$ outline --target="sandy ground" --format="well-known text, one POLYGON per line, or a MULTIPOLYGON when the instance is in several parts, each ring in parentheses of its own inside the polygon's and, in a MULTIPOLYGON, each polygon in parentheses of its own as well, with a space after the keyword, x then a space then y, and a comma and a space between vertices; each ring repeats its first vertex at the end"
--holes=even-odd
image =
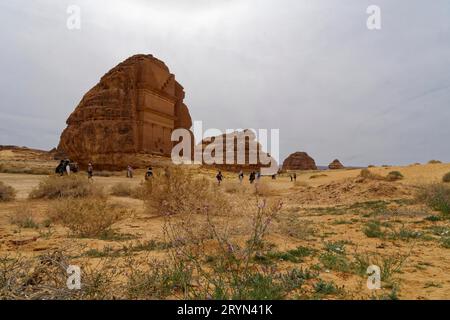
MULTIPOLYGON (((370 168, 372 172, 384 175, 391 171, 398 170, 405 176, 400 182, 354 182, 361 170, 344 170, 297 173, 297 183, 293 183, 287 175, 283 175, 274 180, 267 177, 262 178, 262 183, 269 186, 265 198, 284 200, 283 208, 270 230, 267 240, 280 251, 305 246, 316 249, 319 253, 305 259, 301 266, 310 268, 321 264, 320 257, 327 243, 345 242, 346 254, 350 260, 359 254, 373 254, 381 260, 401 256, 406 260, 394 277, 398 283, 398 297, 402 299, 450 299, 450 250, 441 246, 440 238, 431 231, 437 227, 450 229, 448 221, 427 221, 426 217, 436 213, 425 207, 411 202, 416 186, 425 183, 439 181, 445 173, 450 172, 450 164, 430 164, 402 167, 382 167, 370 168), (404 229, 421 233, 427 237, 384 239, 367 237, 363 231, 367 223, 374 219, 389 224, 391 229, 397 231, 404 229), (314 178, 310 177, 315 175, 324 175, 314 178)), ((133 243, 151 240, 163 241, 162 229, 163 218, 145 210, 143 201, 127 197, 109 196, 109 200, 133 210, 133 214, 116 224, 113 228, 122 234, 133 235, 131 239, 108 240, 90 239, 78 239, 68 236, 67 229, 57 225, 47 229, 21 228, 11 222, 11 217, 25 205, 32 206, 36 221, 45 221, 48 208, 52 207, 52 200, 28 200, 28 194, 46 175, 0 173, 0 180, 16 189, 18 193, 15 201, 0 204, 0 255, 20 254, 27 256, 35 256, 45 252, 69 248, 82 254, 91 248, 101 250, 107 246, 117 248, 133 243)), ((333 281, 340 287, 344 288, 345 294, 334 298, 347 299, 369 299, 374 293, 365 287, 366 277, 351 273, 322 267, 320 269, 320 278, 329 281, 333 281)), ((120 182, 138 186, 143 179, 143 171, 136 171, 133 180, 123 176, 95 177, 93 183, 106 189, 120 182)), ((248 233, 248 219, 244 217, 233 217, 232 222, 234 232, 238 238, 248 233)), ((225 173, 224 189, 237 183, 237 176, 233 173, 225 173)), ((214 180, 214 170, 196 170, 196 173, 214 180)), ((277 266, 285 270, 298 265, 283 261, 277 266)), ((149 253, 157 257, 163 257, 165 252, 156 250, 149 253)), ((245 179, 244 184, 248 191, 252 188, 245 179)), ((244 196, 251 202, 251 192, 244 196)))

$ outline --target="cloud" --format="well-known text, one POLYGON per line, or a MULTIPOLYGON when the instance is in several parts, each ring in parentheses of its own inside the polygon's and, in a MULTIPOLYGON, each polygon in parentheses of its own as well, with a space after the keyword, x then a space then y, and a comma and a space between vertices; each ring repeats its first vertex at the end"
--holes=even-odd
POLYGON ((203 120, 206 126, 220 128, 280 128, 281 158, 294 151, 305 150, 320 164, 327 164, 336 157, 349 165, 365 165, 369 163, 396 163, 403 164, 435 158, 450 162, 450 150, 442 148, 442 137, 448 137, 450 49, 449 1, 435 0, 432 4, 420 0, 378 1, 382 15, 382 30, 370 32, 366 27, 366 8, 373 3, 365 0, 350 0, 343 3, 332 0, 230 0, 226 1, 138 0, 130 1, 108 0, 44 0, 32 1, 19 0, 0 3, 0 38, 3 44, 0 53, 0 66, 8 76, 0 78, 1 118, 0 143, 21 144, 48 149, 56 146, 65 121, 86 91, 96 83, 103 74, 129 56, 138 53, 151 53, 165 62, 186 90, 186 100, 194 120, 203 120), (69 4, 80 5, 82 12, 82 29, 70 32, 66 27, 66 9, 69 4))

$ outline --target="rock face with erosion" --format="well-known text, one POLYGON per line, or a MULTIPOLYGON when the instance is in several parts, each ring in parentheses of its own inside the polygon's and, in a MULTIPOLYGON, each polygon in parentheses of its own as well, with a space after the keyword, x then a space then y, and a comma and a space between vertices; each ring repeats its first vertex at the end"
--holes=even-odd
POLYGON ((290 155, 284 160, 282 168, 284 172, 284 170, 317 170, 317 167, 315 162, 313 158, 312 158, 305 152, 295 152, 290 155))
POLYGON ((267 170, 266 174, 275 174, 278 170, 278 165, 275 159, 263 151, 261 144, 257 141, 256 136, 251 130, 243 130, 204 139, 198 147, 197 145, 196 155, 197 159, 202 159, 203 166, 211 166, 221 170, 232 171, 237 172, 241 170, 246 171, 258 171, 262 168, 271 168, 275 171, 267 170), (210 159, 207 160, 208 154, 210 159))
POLYGON ((338 159, 335 159, 334 161, 329 164, 328 168, 332 170, 337 169, 344 169, 344 167, 338 159))
POLYGON ((67 120, 67 128, 63 131, 58 148, 59 152, 64 152, 70 159, 77 162, 84 168, 91 161, 96 169, 112 170, 123 169, 129 164, 135 167, 144 167, 150 163, 146 160, 148 155, 170 156, 173 144, 171 140, 171 134, 174 129, 181 128, 190 129, 192 122, 187 106, 183 102, 185 95, 183 88, 176 80, 165 64, 151 55, 135 55, 122 62, 103 76, 98 84, 86 93, 77 107, 67 120))

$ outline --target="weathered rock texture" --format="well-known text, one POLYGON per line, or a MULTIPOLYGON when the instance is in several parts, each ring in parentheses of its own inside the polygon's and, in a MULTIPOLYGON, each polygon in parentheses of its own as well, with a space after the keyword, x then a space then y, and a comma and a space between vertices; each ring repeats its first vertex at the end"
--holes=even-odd
POLYGON ((189 112, 183 101, 185 94, 182 86, 176 81, 174 76, 163 62, 150 55, 136 55, 127 59, 111 70, 102 77, 99 83, 86 93, 77 107, 67 120, 67 127, 62 133, 58 149, 66 154, 72 160, 77 162, 82 166, 86 166, 91 161, 97 169, 122 169, 129 164, 136 167, 149 165, 142 155, 148 154, 170 156, 172 148, 171 135, 172 131, 177 128, 190 128, 192 124, 189 112))
POLYGON ((312 158, 305 152, 295 152, 290 155, 285 159, 283 163, 282 170, 317 170, 317 167, 315 162, 313 158, 312 158))
POLYGON ((255 134, 249 130, 242 131, 238 131, 220 136, 205 139, 201 142, 201 147, 195 151, 203 153, 203 158, 197 153, 197 159, 203 159, 202 163, 205 166, 212 166, 220 170, 232 171, 237 172, 241 170, 246 171, 258 171, 262 168, 266 168, 271 167, 270 163, 273 163, 272 167, 276 167, 274 174, 278 169, 278 165, 275 159, 270 156, 270 154, 263 152, 261 144, 257 142, 255 134), (209 154, 217 161, 214 163, 209 163, 205 161, 205 154, 209 154), (219 150, 222 149, 222 156, 216 155, 216 150, 219 150), (222 142, 219 141, 218 137, 222 137, 222 142))
POLYGON ((329 164, 328 168, 333 170, 336 169, 344 169, 344 167, 338 159, 335 159, 334 161, 329 164))

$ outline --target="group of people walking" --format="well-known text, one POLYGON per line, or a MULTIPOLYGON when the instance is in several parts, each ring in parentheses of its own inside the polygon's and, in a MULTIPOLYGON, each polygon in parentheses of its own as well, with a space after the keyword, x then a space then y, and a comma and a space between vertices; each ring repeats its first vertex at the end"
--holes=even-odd
MULTIPOLYGON (((250 184, 252 184, 256 181, 254 180, 259 180, 261 177, 261 173, 259 172, 252 171, 249 175, 249 180, 250 184)), ((219 185, 220 185, 224 178, 224 177, 221 171, 218 171, 216 178, 217 180, 219 185)), ((242 170, 240 170, 238 174, 238 178, 241 184, 244 178, 244 174, 242 170)))
MULTIPOLYGON (((259 172, 251 171, 249 175, 249 180, 250 184, 254 184, 253 183, 261 178, 261 172, 259 172)), ((224 178, 224 177, 221 171, 218 171, 217 175, 216 173, 216 178, 219 185, 220 185, 224 178)), ((297 174, 295 172, 289 175, 291 182, 295 182, 297 178, 297 174)), ((238 174, 238 178, 241 183, 244 179, 244 174, 242 170, 240 170, 238 174)), ((274 181, 276 178, 277 174, 273 174, 271 177, 274 181)))
POLYGON ((65 175, 70 175, 72 171, 73 172, 77 172, 78 170, 78 165, 75 163, 70 163, 72 162, 68 159, 62 159, 56 168, 55 173, 59 174, 61 176, 65 175))

